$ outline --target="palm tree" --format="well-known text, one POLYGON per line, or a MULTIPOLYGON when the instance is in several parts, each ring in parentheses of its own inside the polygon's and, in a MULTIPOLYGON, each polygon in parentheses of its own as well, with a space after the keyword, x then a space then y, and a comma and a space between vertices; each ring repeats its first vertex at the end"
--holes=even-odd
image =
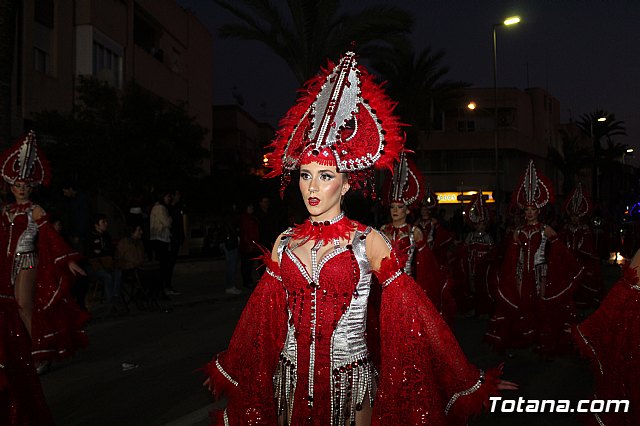
POLYGON ((239 18, 242 22, 223 25, 219 31, 220 36, 260 42, 264 43, 287 63, 301 85, 326 65, 326 58, 336 60, 355 42, 359 55, 366 56, 371 51, 372 45, 405 43, 413 22, 411 15, 407 12, 396 7, 377 5, 368 7, 356 13, 340 12, 341 0, 289 0, 281 8, 267 0, 215 0, 216 3, 239 18))
POLYGON ((594 191, 594 197, 597 201, 600 195, 598 189, 598 172, 607 160, 603 155, 602 138, 610 147, 613 142, 611 137, 618 136, 627 136, 626 129, 623 121, 616 120, 615 115, 604 110, 597 110, 591 113, 581 115, 577 124, 582 132, 591 138, 593 142, 593 160, 592 187, 594 191))
POLYGON ((0 144, 9 144, 11 140, 11 107, 12 77, 15 39, 16 21, 18 7, 21 2, 17 0, 5 0, 0 2, 0 58, 3 58, 0 62, 0 144))
POLYGON ((561 130, 562 144, 561 152, 552 146, 548 146, 548 158, 556 166, 563 176, 563 183, 562 187, 564 196, 568 194, 577 185, 580 172, 586 164, 590 163, 592 156, 589 149, 580 146, 579 139, 581 138, 577 135, 571 135, 565 130, 561 130))
POLYGON ((450 68, 442 63, 445 55, 443 50, 434 51, 430 45, 421 51, 415 51, 411 45, 405 46, 390 46, 379 48, 374 55, 373 66, 383 77, 388 83, 387 89, 391 98, 399 102, 396 111, 405 123, 411 126, 407 130, 409 146, 416 144, 417 134, 421 131, 429 133, 433 126, 433 119, 435 111, 443 111, 452 106, 457 104, 464 88, 469 87, 469 83, 459 81, 445 80, 450 68))

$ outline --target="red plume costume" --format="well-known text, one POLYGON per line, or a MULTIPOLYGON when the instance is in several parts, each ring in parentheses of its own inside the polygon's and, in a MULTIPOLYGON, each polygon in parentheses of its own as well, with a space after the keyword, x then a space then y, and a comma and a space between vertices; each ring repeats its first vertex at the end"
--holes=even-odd
POLYGON ((580 308, 598 308, 604 290, 600 264, 600 260, 597 256, 593 232, 586 220, 592 209, 592 202, 583 189, 581 184, 578 184, 566 199, 563 210, 568 220, 560 233, 561 239, 574 254, 579 263, 584 269, 575 297, 576 306, 580 308))
MULTIPOLYGON (((31 359, 38 361, 54 359, 71 355, 77 347, 87 343, 82 327, 88 316, 75 305, 69 293, 71 279, 66 263, 79 257, 67 245, 50 224, 46 215, 36 220, 32 217, 36 205, 28 201, 20 204, 14 203, 4 207, 0 221, 0 239, 4 255, 0 257, 0 299, 3 333, 0 343, 0 377, 0 401, 8 401, 9 409, 0 409, 0 424, 51 424, 51 419, 44 401, 31 359), (31 326, 31 343, 22 341, 29 336, 18 313, 20 308, 14 298, 16 281, 23 270, 36 269, 35 288, 31 326), (10 413, 10 419, 2 419, 2 413, 10 413)), ((50 177, 48 163, 37 145, 35 132, 30 133, 0 156, 0 173, 5 181, 11 185, 22 184, 33 187, 48 184, 50 177)))
MULTIPOLYGON (((499 350, 514 347, 524 347, 534 344, 546 355, 553 355, 570 350, 570 337, 567 325, 575 323, 576 318, 573 298, 576 282, 582 273, 582 269, 577 263, 573 255, 556 235, 549 237, 544 224, 539 222, 534 224, 526 223, 516 229, 506 253, 498 279, 496 294, 496 313, 490 322, 486 338, 499 350)), ((538 171, 531 160, 513 197, 513 203, 522 209, 530 207, 539 209, 553 201, 553 190, 548 180, 538 171)))
POLYGON ((621 278, 613 286, 597 310, 573 330, 573 336, 580 354, 590 361, 595 386, 593 399, 606 400, 628 400, 628 410, 622 410, 589 413, 586 425, 623 425, 630 426, 640 424, 640 375, 640 357, 637 357, 640 341, 640 285, 637 269, 625 266, 621 278))
MULTIPOLYGON (((284 232, 275 249, 277 261, 265 250, 266 272, 254 290, 237 325, 227 350, 217 355, 206 367, 214 395, 226 394, 229 399, 225 410, 213 414, 213 423, 228 425, 276 425, 279 417, 286 425, 344 425, 347 418, 354 422, 357 411, 373 406, 372 425, 419 424, 464 424, 468 415, 481 409, 490 392, 496 391, 498 369, 485 374, 467 362, 452 334, 424 293, 399 265, 395 250, 383 260, 379 270, 373 271, 367 255, 367 245, 371 237, 381 244, 378 232, 341 215, 333 219, 319 223, 309 221, 284 232), (305 265, 296 253, 303 253, 311 265, 305 265), (320 258, 318 249, 325 247, 325 255, 320 258), (374 302, 372 292, 377 292, 378 303, 374 302)), ((349 172, 351 184, 363 184, 370 177, 372 168, 391 168, 399 155, 403 140, 398 121, 391 113, 393 105, 350 51, 334 66, 309 82, 296 105, 289 111, 275 140, 269 162, 274 169, 271 176, 283 175, 282 185, 288 184, 289 172, 308 161, 334 166, 341 172, 349 172)))
POLYGON ((490 279, 488 279, 489 269, 496 257, 496 247, 493 238, 486 228, 478 230, 477 225, 484 224, 487 228, 491 221, 490 213, 482 195, 482 191, 478 191, 466 206, 464 213, 465 221, 474 228, 466 236, 458 251, 456 258, 460 267, 454 269, 456 280, 462 287, 459 291, 463 299, 466 310, 475 309, 476 314, 487 314, 492 312, 493 301, 491 296, 492 292, 489 288, 490 279))

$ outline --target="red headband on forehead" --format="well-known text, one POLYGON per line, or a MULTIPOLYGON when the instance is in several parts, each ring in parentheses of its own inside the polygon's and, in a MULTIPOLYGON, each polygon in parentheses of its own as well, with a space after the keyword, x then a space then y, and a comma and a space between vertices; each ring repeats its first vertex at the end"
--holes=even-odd
POLYGON ((307 82, 296 104, 287 112, 274 141, 270 146, 274 150, 267 155, 269 167, 273 169, 266 177, 282 176, 281 192, 290 180, 289 173, 299 168, 302 163, 314 161, 335 165, 338 172, 348 173, 355 187, 359 186, 356 182, 369 180, 372 168, 391 169, 404 143, 400 122, 393 114, 395 103, 391 101, 365 68, 358 64, 354 52, 347 52, 337 65, 329 64, 329 68, 307 82))

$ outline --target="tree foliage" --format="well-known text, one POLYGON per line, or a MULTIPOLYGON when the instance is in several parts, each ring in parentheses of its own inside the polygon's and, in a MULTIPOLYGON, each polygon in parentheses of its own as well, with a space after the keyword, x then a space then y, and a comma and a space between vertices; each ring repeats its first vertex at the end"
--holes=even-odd
POLYGON ((336 60, 355 42, 359 55, 366 56, 372 52, 372 45, 406 43, 406 37, 410 32, 413 20, 409 13, 393 6, 379 5, 370 6, 357 12, 341 12, 341 0, 289 0, 281 7, 268 0, 214 0, 218 4, 241 20, 237 23, 223 25, 219 30, 220 36, 264 43, 287 63, 300 84, 316 74, 321 67, 326 65, 327 58, 336 60))
POLYGON ((565 130, 561 130, 562 140, 562 147, 560 152, 552 146, 548 146, 548 156, 551 162, 554 163, 563 176, 563 183, 562 188, 565 195, 569 194, 574 187, 577 186, 579 174, 586 164, 590 164, 592 160, 592 154, 587 148, 581 147, 579 135, 571 135, 565 130))
POLYGON ((189 116, 183 107, 171 105, 134 84, 129 85, 121 94, 114 88, 105 83, 92 78, 80 78, 78 86, 78 101, 73 111, 66 112, 52 111, 41 112, 35 116, 35 128, 44 135, 44 148, 54 167, 54 179, 72 179, 78 185, 90 190, 106 193, 114 200, 121 201, 132 189, 147 186, 180 187, 192 178, 201 175, 201 170, 195 165, 207 154, 201 145, 206 130, 195 123, 194 118, 189 116))
POLYGON ((373 66, 387 82, 387 90, 392 99, 398 102, 396 112, 406 124, 412 126, 406 131, 410 134, 421 130, 428 133, 433 128, 433 121, 436 111, 443 111, 455 105, 459 100, 463 89, 471 85, 465 82, 445 79, 451 68, 443 64, 445 54, 444 50, 435 50, 429 46, 420 51, 415 51, 411 44, 403 46, 389 46, 379 48, 374 56, 373 66))

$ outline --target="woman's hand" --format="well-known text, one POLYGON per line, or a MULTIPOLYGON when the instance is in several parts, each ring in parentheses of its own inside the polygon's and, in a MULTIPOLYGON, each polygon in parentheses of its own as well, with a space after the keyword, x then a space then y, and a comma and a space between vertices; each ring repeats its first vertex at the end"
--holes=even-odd
POLYGON ((202 384, 202 386, 206 387, 211 393, 212 390, 211 379, 209 378, 207 378, 202 384))
POLYGON ((545 236, 549 239, 553 239, 557 237, 557 234, 555 230, 549 226, 545 226, 544 231, 545 236))
POLYGON ((80 275, 82 276, 86 276, 86 273, 76 262, 72 261, 68 263, 68 267, 71 272, 74 276, 80 275))
POLYGON ((43 208, 37 205, 33 207, 32 215, 34 220, 37 221, 43 218, 45 215, 46 214, 43 208))
POLYGON ((502 379, 498 381, 497 385, 497 389, 500 390, 518 390, 520 386, 516 383, 510 381, 502 380, 502 379))

